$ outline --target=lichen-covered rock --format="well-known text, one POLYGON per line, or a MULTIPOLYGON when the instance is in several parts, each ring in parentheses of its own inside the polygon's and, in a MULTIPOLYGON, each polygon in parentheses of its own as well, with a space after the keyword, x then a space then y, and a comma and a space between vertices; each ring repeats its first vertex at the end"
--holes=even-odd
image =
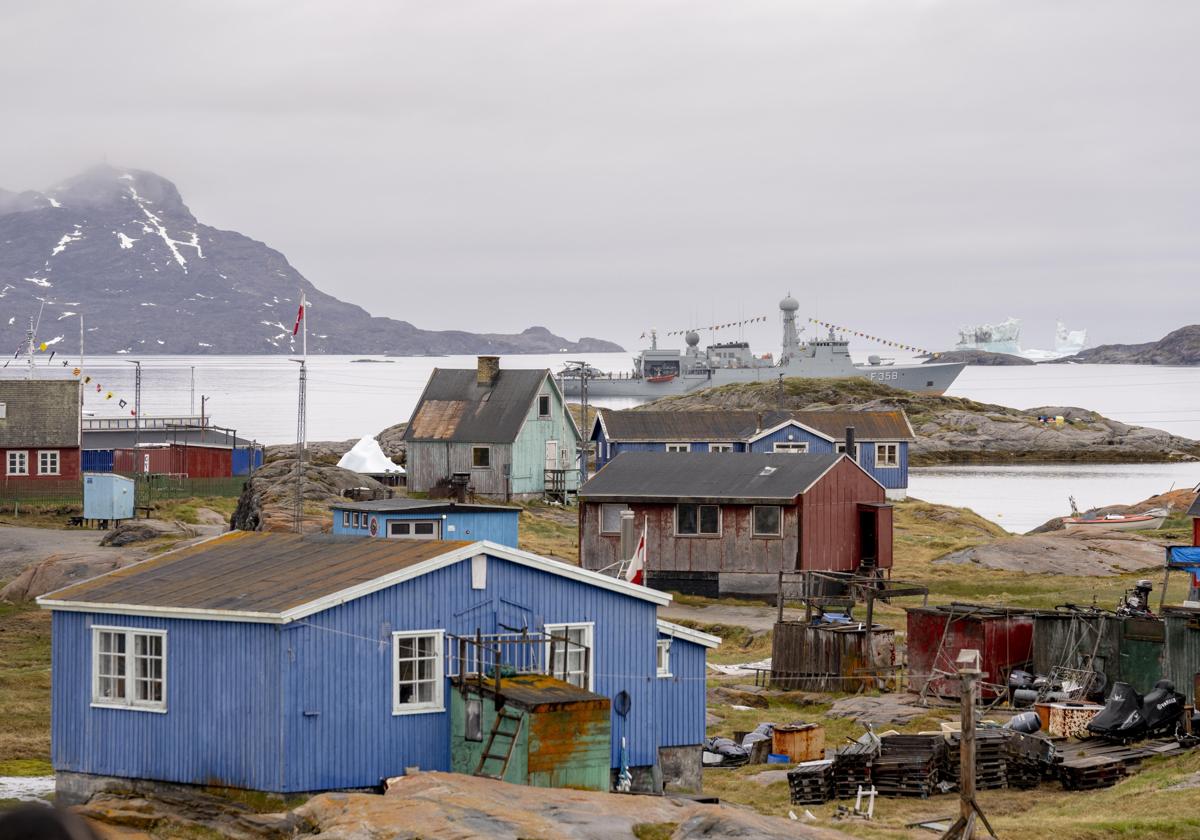
POLYGON ((200 532, 195 528, 179 521, 150 519, 132 519, 123 521, 101 539, 100 545, 119 547, 169 537, 185 539, 197 536, 200 532))
POLYGON ((118 552, 91 554, 55 554, 27 566, 0 591, 0 601, 15 603, 31 600, 41 595, 106 573, 144 559, 143 555, 118 552))

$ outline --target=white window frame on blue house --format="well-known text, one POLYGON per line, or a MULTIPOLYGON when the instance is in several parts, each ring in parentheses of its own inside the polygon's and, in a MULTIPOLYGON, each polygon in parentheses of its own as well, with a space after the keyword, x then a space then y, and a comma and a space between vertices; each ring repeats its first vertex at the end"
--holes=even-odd
POLYGON ((351 516, 350 511, 342 511, 342 524, 344 528, 350 528, 351 516))
POLYGON ((708 444, 708 450, 710 453, 717 452, 734 452, 734 447, 733 443, 727 442, 714 442, 708 444))
MULTIPOLYGON (((571 677, 577 675, 586 677, 586 683, 580 687, 586 690, 593 690, 595 665, 594 632, 594 622, 546 623, 543 629, 547 636, 569 636, 570 632, 577 630, 582 631, 582 640, 570 646, 566 653, 562 655, 560 643, 555 644, 556 659, 559 655, 565 656, 567 682, 571 682, 571 677), (577 669, 571 663, 572 655, 577 654, 582 657, 585 651, 577 649, 580 644, 587 648, 587 671, 585 675, 581 664, 577 669)), ((545 643, 544 660, 552 677, 560 679, 565 670, 557 668, 555 663, 551 661, 550 652, 551 643, 549 639, 545 643)))
POLYGON ((441 629, 428 629, 411 631, 394 631, 392 637, 392 715, 400 715, 444 712, 445 664, 445 631, 441 629), (434 654, 433 658, 417 655, 406 660, 414 663, 414 678, 403 682, 417 687, 422 683, 433 682, 433 700, 400 702, 400 693, 401 687, 399 649, 401 639, 431 637, 434 641, 434 654), (434 664, 434 674, 432 679, 420 677, 418 664, 431 660, 434 664))
POLYGON ((777 441, 773 443, 773 453, 800 454, 807 454, 809 450, 809 443, 806 441, 777 441))
POLYGON ((669 678, 673 676, 670 667, 670 656, 671 638, 658 639, 656 645, 656 676, 659 678, 669 678))
POLYGON ((843 441, 836 444, 835 451, 839 454, 850 454, 850 457, 857 462, 859 459, 860 444, 856 442, 854 445, 853 452, 849 453, 846 447, 846 443, 843 441))
POLYGON ((875 444, 876 449, 875 468, 898 468, 901 466, 900 461, 900 442, 880 442, 875 444), (881 453, 888 453, 890 447, 891 452, 889 457, 883 457, 881 453))
POLYGON ((672 453, 686 453, 690 451, 690 444, 682 442, 671 442, 665 444, 665 452, 672 453))
MULTIPOLYGON (((91 707, 165 713, 167 709, 167 630, 98 625, 92 625, 92 656, 91 707), (123 673, 105 676, 122 682, 123 697, 101 696, 100 651, 100 634, 121 635, 124 639, 124 649, 119 655, 123 660, 123 673), (136 652, 136 640, 140 636, 161 638, 161 654, 157 656, 139 656, 136 652), (161 677, 138 676, 138 659, 161 659, 161 677), (160 700, 140 699, 136 697, 141 682, 161 682, 160 700)), ((110 657, 116 654, 107 653, 110 657)))

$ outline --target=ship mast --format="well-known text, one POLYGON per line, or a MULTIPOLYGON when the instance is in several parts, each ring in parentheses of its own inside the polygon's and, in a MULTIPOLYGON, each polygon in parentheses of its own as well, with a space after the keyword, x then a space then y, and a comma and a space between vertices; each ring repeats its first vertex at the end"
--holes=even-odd
POLYGON ((780 365, 785 366, 800 355, 800 345, 798 331, 796 325, 796 313, 800 307, 797 300, 793 298, 790 293, 778 304, 782 314, 783 330, 783 340, 780 365))
POLYGON ((35 332, 33 316, 30 316, 29 321, 26 338, 27 338, 27 373, 26 378, 30 380, 35 379, 34 350, 34 338, 35 332))

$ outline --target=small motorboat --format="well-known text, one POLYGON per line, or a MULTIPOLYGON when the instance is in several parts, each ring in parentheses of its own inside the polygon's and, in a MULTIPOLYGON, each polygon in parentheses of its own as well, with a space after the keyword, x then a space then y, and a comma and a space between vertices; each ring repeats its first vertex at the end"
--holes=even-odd
POLYGON ((670 382, 676 378, 677 374, 673 373, 667 373, 654 376, 648 376, 645 381, 649 383, 658 384, 666 383, 670 382))
POLYGON ((1076 506, 1074 498, 1070 497, 1072 516, 1062 518, 1063 524, 1067 530, 1152 530, 1160 528, 1170 513, 1164 509, 1154 509, 1138 514, 1100 514, 1090 511, 1081 515, 1076 506))

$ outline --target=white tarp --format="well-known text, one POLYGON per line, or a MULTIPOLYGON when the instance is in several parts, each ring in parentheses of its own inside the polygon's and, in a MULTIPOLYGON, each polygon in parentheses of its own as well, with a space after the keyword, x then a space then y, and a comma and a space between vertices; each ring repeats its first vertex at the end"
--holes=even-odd
POLYGON ((404 469, 386 457, 376 439, 372 437, 364 437, 349 450, 339 461, 337 466, 361 474, 404 473, 404 469))

